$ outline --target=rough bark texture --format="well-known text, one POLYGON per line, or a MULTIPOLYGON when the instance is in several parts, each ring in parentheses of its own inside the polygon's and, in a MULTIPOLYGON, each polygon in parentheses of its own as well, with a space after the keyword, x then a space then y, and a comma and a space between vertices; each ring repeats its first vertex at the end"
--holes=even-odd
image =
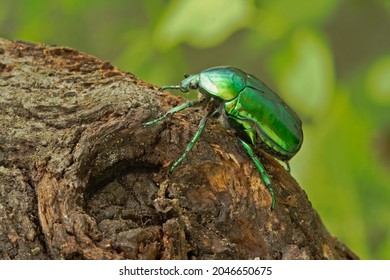
POLYGON ((186 159, 168 179, 167 168, 179 157, 196 129, 205 109, 189 109, 153 126, 144 128, 143 123, 156 117, 184 100, 160 92, 153 86, 115 68, 106 62, 69 48, 0 40, 0 259, 272 259, 356 259, 355 255, 331 236, 312 207, 305 193, 287 171, 271 157, 261 152, 259 156, 271 178, 277 201, 275 209, 270 211, 271 199, 251 161, 242 150, 231 131, 214 119, 209 122, 203 136, 186 159))

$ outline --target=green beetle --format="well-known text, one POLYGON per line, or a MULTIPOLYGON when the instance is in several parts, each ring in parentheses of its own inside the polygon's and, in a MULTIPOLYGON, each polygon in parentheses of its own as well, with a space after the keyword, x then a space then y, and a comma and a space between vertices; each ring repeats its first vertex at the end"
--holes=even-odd
POLYGON ((179 85, 165 86, 161 89, 178 89, 184 92, 188 92, 192 89, 198 89, 204 98, 187 102, 171 109, 159 118, 144 124, 146 126, 152 125, 163 120, 172 114, 190 107, 204 105, 212 107, 202 119, 197 130, 182 156, 170 167, 169 174, 180 164, 199 138, 206 125, 208 119, 214 112, 219 112, 226 118, 229 125, 234 128, 243 147, 254 163, 271 195, 272 199, 271 210, 275 204, 275 198, 270 180, 263 166, 253 151, 253 147, 258 147, 278 159, 286 163, 288 171, 290 168, 288 162, 299 150, 303 141, 302 123, 297 115, 278 95, 262 82, 252 75, 234 67, 222 67, 209 68, 195 75, 186 75, 184 80, 179 85))

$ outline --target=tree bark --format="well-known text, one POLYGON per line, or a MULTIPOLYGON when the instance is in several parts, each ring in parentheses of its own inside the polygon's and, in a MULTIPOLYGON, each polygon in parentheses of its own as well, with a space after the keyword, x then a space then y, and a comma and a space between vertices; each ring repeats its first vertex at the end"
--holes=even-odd
POLYGON ((188 109, 169 118, 165 121, 145 128, 142 124, 155 118, 184 100, 161 91, 131 74, 122 72, 104 61, 69 48, 11 41, 0 39, 0 255, 1 259, 270 259, 357 259, 356 255, 329 234, 303 191, 287 171, 273 158, 260 151, 258 155, 271 178, 277 201, 275 209, 270 211, 271 198, 251 160, 243 151, 232 132, 211 118, 201 138, 187 157, 168 178, 167 169, 181 154, 194 133, 205 109, 188 109))

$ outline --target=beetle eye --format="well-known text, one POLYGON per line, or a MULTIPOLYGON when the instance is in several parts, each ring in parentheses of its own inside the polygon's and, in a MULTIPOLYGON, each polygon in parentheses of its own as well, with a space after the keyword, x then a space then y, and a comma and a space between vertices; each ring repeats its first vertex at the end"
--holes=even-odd
POLYGON ((190 82, 189 87, 189 88, 193 89, 197 89, 198 87, 198 83, 196 82, 190 82))

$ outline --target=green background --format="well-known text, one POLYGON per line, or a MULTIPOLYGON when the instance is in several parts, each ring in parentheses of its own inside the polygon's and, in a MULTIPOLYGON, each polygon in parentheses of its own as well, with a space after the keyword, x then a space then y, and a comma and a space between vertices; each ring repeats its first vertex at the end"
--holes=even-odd
POLYGON ((304 189, 330 231, 363 259, 390 259, 390 40, 390 0, 295 0, 260 0, 256 1, 224 0, 151 1, 99 0, 0 0, 0 37, 67 46, 95 55, 155 85, 174 84, 179 82, 185 73, 195 73, 212 66, 229 65, 238 67, 257 76, 278 92, 303 119, 305 139, 302 149, 291 162, 292 174, 304 189))

